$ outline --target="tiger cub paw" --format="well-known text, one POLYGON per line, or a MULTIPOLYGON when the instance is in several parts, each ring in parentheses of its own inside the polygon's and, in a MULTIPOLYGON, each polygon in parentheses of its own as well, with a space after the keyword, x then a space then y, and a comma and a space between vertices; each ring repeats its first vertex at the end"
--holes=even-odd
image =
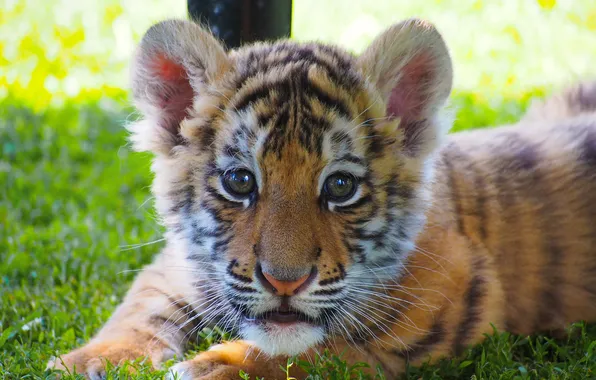
POLYGON ((263 354, 259 355, 257 349, 242 341, 228 342, 211 347, 208 351, 202 353, 190 360, 179 363, 170 368, 167 378, 167 380, 217 380, 240 379, 240 371, 248 373, 251 379, 265 377, 269 380, 281 379, 286 380, 286 375, 280 368, 278 362, 282 362, 274 358, 270 358, 263 354))
POLYGON ((154 367, 174 357, 176 352, 170 348, 157 344, 148 351, 137 344, 119 340, 117 341, 105 341, 89 344, 57 358, 50 360, 46 368, 48 370, 57 370, 72 374, 82 374, 91 379, 101 379, 105 377, 106 373, 106 367, 107 361, 113 365, 120 365, 127 361, 133 361, 140 358, 148 358, 154 367))
POLYGON ((179 363, 171 367, 166 377, 166 380, 207 380, 240 379, 240 374, 241 368, 230 365, 226 365, 222 363, 216 363, 208 360, 200 361, 195 359, 179 363))

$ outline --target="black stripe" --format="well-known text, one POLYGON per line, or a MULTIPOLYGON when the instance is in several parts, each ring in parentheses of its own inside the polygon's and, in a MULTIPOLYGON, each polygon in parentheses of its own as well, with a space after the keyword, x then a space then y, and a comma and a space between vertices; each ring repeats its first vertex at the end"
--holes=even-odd
POLYGON ((555 209, 548 185, 538 169, 539 159, 539 148, 531 142, 523 139, 520 135, 514 132, 510 132, 504 135, 506 141, 494 152, 499 158, 497 175, 499 194, 498 198, 503 211, 503 223, 507 230, 500 234, 504 235, 517 236, 516 240, 503 245, 497 255, 498 265, 507 265, 519 269, 517 275, 523 287, 524 267, 518 263, 518 255, 528 255, 523 250, 523 238, 517 233, 518 217, 518 207, 523 202, 535 205, 536 213, 534 217, 538 224, 536 231, 541 234, 542 250, 546 256, 541 275, 543 292, 534 296, 540 297, 537 308, 531 308, 518 304, 524 301, 517 298, 518 288, 509 286, 506 290, 506 301, 509 311, 506 317, 506 322, 513 333, 527 331, 527 325, 522 322, 523 330, 519 331, 519 320, 529 318, 524 312, 536 311, 534 322, 529 327, 536 331, 541 330, 552 322, 560 311, 560 301, 557 288, 560 282, 559 267, 561 253, 554 236, 558 233, 555 209), (507 252, 506 262, 502 256, 507 252))
POLYGON ((335 98, 324 90, 311 82, 307 82, 309 86, 303 89, 305 94, 305 95, 314 97, 327 108, 333 109, 346 119, 351 120, 353 116, 349 109, 348 105, 343 102, 343 100, 335 98))
POLYGON ((242 293, 256 293, 257 291, 256 289, 249 287, 243 286, 228 282, 227 285, 234 289, 235 290, 242 293))
POLYGON ((594 178, 596 173, 596 122, 592 122, 592 125, 588 125, 583 132, 585 133, 580 149, 579 159, 581 163, 585 165, 588 169, 590 176, 589 178, 594 178))
MULTIPOLYGON (((258 75, 272 70, 285 68, 289 62, 301 62, 301 67, 295 66, 294 71, 289 75, 284 77, 282 81, 264 84, 238 100, 235 99, 234 108, 240 111, 242 110, 260 98, 266 97, 273 89, 283 96, 288 93, 284 89, 288 84, 287 77, 300 77, 307 78, 308 71, 313 64, 323 68, 330 80, 344 89, 351 91, 357 86, 359 81, 356 77, 348 75, 351 71, 339 73, 335 71, 335 68, 320 60, 314 56, 312 51, 303 50, 302 52, 298 51, 299 54, 306 53, 301 56, 293 56, 287 57, 281 60, 268 63, 263 63, 252 70, 245 72, 242 78, 237 85, 238 89, 243 88, 249 80, 254 78, 258 75), (347 78, 351 79, 346 83, 347 78)), ((314 84, 309 81, 303 83, 304 87, 315 88, 314 84)), ((324 97, 320 101, 325 102, 324 97)))
MULTIPOLYGON (((578 179, 578 183, 582 183, 586 187, 582 201, 581 213, 583 214, 585 220, 591 225, 586 237, 587 245, 591 250, 596 244, 596 122, 591 122, 585 129, 581 130, 580 135, 574 138, 582 140, 579 150, 579 167, 577 171, 578 179)), ((592 303, 596 303, 596 255, 592 255, 592 261, 582 269, 583 277, 578 279, 583 289, 591 295, 588 302, 592 303)))
POLYGON ((346 273, 344 265, 340 263, 336 263, 338 271, 339 269, 340 275, 340 276, 342 279, 346 277, 346 273))
POLYGON ((323 289, 315 291, 310 294, 314 295, 325 295, 325 296, 337 294, 343 291, 343 288, 336 288, 332 289, 323 289))
POLYGON ((242 202, 237 201, 233 201, 225 197, 216 189, 210 185, 207 185, 205 189, 208 194, 216 200, 222 203, 227 207, 228 207, 236 209, 240 209, 244 208, 244 206, 242 202))
POLYGON ((387 226, 384 226, 380 231, 376 232, 369 233, 363 228, 351 228, 349 229, 351 233, 352 233, 354 238, 356 238, 360 240, 370 241, 384 238, 386 236, 388 228, 387 226))
POLYGON ((244 315, 247 315, 248 313, 249 308, 248 305, 235 302, 235 298, 236 300, 235 296, 234 299, 230 299, 229 302, 229 303, 233 308, 236 311, 244 315))
POLYGON ((204 149, 210 148, 213 144, 215 140, 216 136, 216 130, 211 124, 215 121, 211 119, 208 125, 204 125, 200 127, 198 132, 199 138, 199 142, 204 149))
MULTIPOLYGON (((482 241, 486 241, 487 234, 486 229, 486 202, 487 198, 485 194, 485 186, 484 177, 475 164, 473 159, 469 155, 465 153, 456 145, 452 143, 450 151, 450 160, 460 163, 465 170, 465 176, 473 176, 475 194, 473 194, 469 191, 464 190, 465 194, 459 193, 460 207, 462 208, 460 216, 461 217, 465 215, 475 215, 478 226, 478 234, 481 240, 482 241), (470 200, 472 197, 476 204, 471 210, 463 210, 463 206, 461 204, 461 198, 470 200)), ((465 227, 462 221, 462 228, 466 228, 465 227)))
POLYGON ((411 345, 409 350, 397 351, 393 351, 397 356, 405 359, 408 363, 416 360, 430 353, 434 347, 442 343, 446 337, 446 332, 443 320, 439 317, 433 324, 425 337, 411 345))
MULTIPOLYGON (((392 370, 394 367, 398 371, 400 371, 400 366, 395 366, 395 358, 391 356, 391 365, 387 365, 386 360, 377 354, 374 347, 372 347, 371 342, 363 342, 365 343, 360 345, 360 349, 362 349, 367 353, 372 356, 373 356, 376 363, 380 364, 383 370, 384 375, 387 376, 382 378, 398 379, 400 373, 392 370)), ((406 360, 403 357, 402 360, 406 360)))
MULTIPOLYGON (((477 193, 476 198, 476 211, 477 215, 478 231, 481 241, 486 242, 487 236, 487 231, 486 227, 487 223, 487 216, 486 207, 487 197, 485 193, 486 191, 486 185, 482 173, 479 173, 478 169, 473 166, 472 167, 475 178, 475 189, 477 193)), ((472 165, 472 161, 470 159, 470 165, 472 165)))
POLYGON ((425 142, 423 132, 427 129, 432 127, 427 119, 423 119, 423 120, 405 121, 400 122, 400 128, 403 132, 404 138, 402 143, 404 148, 404 152, 408 155, 413 157, 418 155, 422 146, 425 142))
POLYGON ((381 158, 385 152, 385 149, 387 146, 386 142, 381 135, 380 135, 372 128, 368 133, 366 137, 366 141, 368 144, 366 150, 367 156, 371 158, 376 159, 381 158))
POLYGON ((344 236, 342 241, 348 252, 352 261, 360 263, 364 263, 366 260, 366 256, 363 249, 359 245, 350 243, 349 239, 352 238, 345 235, 344 236))
POLYGON ((267 128, 276 115, 280 110, 280 108, 278 107, 272 107, 256 115, 257 119, 257 127, 260 128, 267 128))
POLYGON ((543 220, 547 223, 542 224, 548 229, 543 231, 552 231, 544 237, 544 251, 547 257, 542 275, 543 279, 542 283, 543 289, 538 306, 538 312, 535 323, 534 331, 543 331, 554 328, 554 323, 556 323, 559 315, 565 311, 562 308, 561 295, 559 291, 563 278, 560 272, 563 253, 556 240, 555 235, 556 224, 553 223, 553 217, 543 220))
POLYGON ((397 196, 402 199, 408 200, 413 198, 414 193, 414 189, 406 183, 401 183, 396 175, 389 180, 390 181, 387 185, 386 189, 388 196, 397 196))
MULTIPOLYGON (((188 309, 190 313, 194 316, 196 316, 196 315, 192 309, 192 308, 188 303, 181 301, 179 301, 169 296, 167 296, 168 300, 170 303, 170 305, 172 305, 181 310, 183 310, 188 309)), ((166 294, 164 293, 162 292, 162 294, 166 294)))
POLYGON ((510 132, 505 135, 506 139, 505 143, 499 147, 501 150, 496 152, 496 154, 502 153, 499 156, 499 161, 502 165, 501 170, 508 174, 513 175, 520 172, 526 172, 531 171, 536 167, 537 163, 538 152, 535 146, 530 142, 523 140, 521 136, 514 132, 510 132))
POLYGON ((213 156, 209 162, 206 165, 204 169, 204 175, 203 179, 206 184, 209 181, 210 177, 220 176, 224 174, 225 172, 225 168, 218 168, 215 161, 217 157, 213 156))
POLYGON ((338 151, 346 150, 351 151, 353 150, 353 141, 346 131, 336 131, 332 133, 330 140, 332 145, 332 149, 337 152, 338 151))
POLYGON ((204 227, 198 227, 196 221, 193 221, 191 225, 194 232, 198 235, 205 237, 213 237, 218 238, 222 236, 227 232, 228 232, 226 229, 222 228, 218 228, 214 230, 210 230, 204 227))
POLYGON ((473 333, 476 326, 480 321, 482 307, 481 302, 486 295, 487 291, 486 284, 486 280, 483 274, 486 265, 484 256, 471 257, 472 263, 470 274, 474 274, 469 283, 468 289, 464 295, 464 309, 465 315, 463 315, 456 332, 453 344, 453 350, 456 355, 461 355, 473 333))
POLYGON ((358 164, 362 166, 367 166, 364 159, 350 153, 347 153, 343 155, 334 160, 334 161, 341 162, 348 162, 358 164))
POLYGON ((378 258, 370 262, 371 265, 377 266, 382 268, 390 266, 396 266, 399 260, 402 255, 401 249, 396 246, 391 246, 390 253, 391 251, 391 255, 389 256, 378 257, 378 258))
MULTIPOLYGON (((205 236, 200 234, 201 233, 194 233, 191 235, 191 239, 190 239, 192 243, 199 246, 203 246, 205 243, 205 236)), ((187 257, 191 260, 192 260, 195 255, 194 254, 187 257)))
POLYGON ((353 220, 349 222, 350 226, 356 226, 361 227, 359 226, 364 226, 370 222, 371 218, 370 218, 367 216, 363 217, 359 217, 358 219, 353 220))
POLYGON ((355 210, 368 204, 372 201, 372 196, 369 194, 365 195, 360 198, 355 202, 351 204, 342 206, 335 206, 334 208, 334 212, 346 214, 349 213, 353 213, 355 210))
POLYGON ((310 154, 315 154, 317 158, 320 158, 322 154, 323 138, 322 132, 328 128, 329 124, 326 120, 317 118, 311 119, 308 115, 303 115, 298 132, 298 141, 303 148, 310 154))
POLYGON ((358 82, 358 78, 354 75, 351 75, 353 66, 352 58, 351 56, 347 56, 342 52, 330 46, 326 45, 318 45, 317 49, 327 55, 332 57, 335 61, 333 65, 339 68, 338 72, 342 78, 347 77, 350 81, 348 87, 352 87, 358 82))
MULTIPOLYGON (((499 206, 501 222, 499 230, 495 232, 497 236, 509 236, 509 230, 513 230, 518 228, 518 220, 516 211, 514 207, 517 202, 517 192, 512 189, 510 173, 503 169, 504 162, 502 162, 504 155, 500 152, 506 147, 499 145, 493 148, 492 155, 500 159, 493 163, 492 172, 494 172, 494 183, 496 191, 496 201, 499 206)), ((502 267, 506 266, 514 268, 519 266, 518 258, 521 243, 518 234, 512 234, 513 239, 507 243, 501 239, 497 239, 497 244, 493 249, 495 253, 495 263, 496 267, 502 267)), ((516 306, 516 289, 512 288, 511 278, 506 278, 504 283, 505 309, 505 315, 504 328, 510 332, 516 332, 519 326, 515 320, 516 306)))
MULTIPOLYGON (((246 142, 252 144, 256 143, 257 136, 253 130, 243 123, 235 130, 233 139, 236 144, 241 144, 239 143, 246 142)), ((246 152, 249 153, 251 152, 246 152)))
POLYGON ((158 343, 163 343, 167 346, 167 343, 163 341, 162 337, 159 337, 152 333, 147 331, 142 331, 138 328, 132 326, 131 331, 135 337, 138 341, 142 341, 142 336, 146 336, 145 337, 156 341, 155 343, 160 342, 158 343))
POLYGON ((284 79, 278 82, 263 84, 253 89, 238 99, 234 99, 233 108, 236 112, 240 113, 259 99, 267 98, 274 90, 277 94, 278 99, 281 103, 287 101, 289 92, 289 84, 288 80, 284 78, 284 79))
POLYGON ((286 67, 291 63, 300 64, 303 71, 307 71, 312 65, 316 65, 320 67, 324 70, 331 81, 347 90, 352 89, 357 86, 360 80, 355 74, 351 65, 345 58, 339 56, 337 53, 331 54, 327 51, 324 52, 332 56, 335 60, 335 65, 331 65, 324 61, 316 54, 315 50, 324 50, 319 47, 309 46, 283 45, 264 52, 266 56, 270 57, 280 53, 286 53, 285 57, 267 62, 262 61, 257 58, 254 64, 242 73, 242 77, 236 87, 241 87, 245 85, 247 81, 261 74, 277 69, 282 69, 286 67), (339 64, 340 68, 336 68, 339 64))
POLYGON ((333 277, 319 281, 319 285, 322 286, 324 286, 332 284, 340 281, 343 278, 340 276, 335 276, 337 277, 333 277))
POLYGON ((314 56, 309 61, 310 65, 314 64, 324 69, 324 70, 331 81, 343 88, 343 90, 352 90, 359 85, 360 80, 357 76, 353 75, 353 69, 350 63, 336 54, 332 53, 335 59, 334 64, 329 64, 318 57, 314 56), (340 66, 339 69, 335 66, 340 66))
MULTIPOLYGON (((175 318, 167 318, 163 316, 159 315, 154 315, 150 317, 149 322, 150 324, 159 326, 161 331, 163 332, 164 326, 169 325, 169 327, 173 327, 177 330, 176 332, 182 331, 186 336, 193 337, 199 329, 194 328, 198 325, 197 321, 193 320, 189 322, 190 318, 186 319, 179 323, 180 316, 175 315, 175 318)), ((166 331, 173 331, 166 327, 166 331)))
POLYGON ((270 133, 270 139, 273 139, 275 137, 280 138, 284 131, 287 130, 290 117, 291 107, 288 105, 284 105, 279 111, 276 116, 272 129, 276 134, 270 133))
POLYGON ((225 145, 222 152, 222 156, 226 156, 232 159, 238 158, 239 157, 244 158, 248 158, 250 153, 250 152, 241 151, 238 145, 238 142, 234 142, 234 144, 229 144, 225 145))
MULTIPOLYGON (((168 299, 169 303, 170 306, 174 306, 177 308, 182 310, 186 308, 190 308, 190 313, 194 313, 194 312, 188 303, 181 301, 177 300, 173 298, 165 292, 158 288, 154 287, 149 287, 143 290, 143 292, 146 292, 152 290, 160 294, 166 298, 168 299)), ((196 316, 196 314, 193 315, 196 316)))
POLYGON ((453 143, 450 143, 442 152, 442 159, 447 175, 448 187, 450 190, 454 208, 454 212, 456 219, 458 231, 459 233, 464 234, 464 223, 462 217, 462 208, 460 196, 455 184, 455 175, 454 168, 451 161, 450 153, 452 149, 457 149, 453 143))
MULTIPOLYGON (((290 91, 289 110, 290 118, 293 122, 292 126, 288 125, 288 127, 294 127, 291 129, 295 130, 300 124, 299 115, 299 110, 301 106, 299 98, 301 85, 306 85, 306 79, 303 84, 299 82, 303 75, 291 75, 289 80, 290 84, 290 91)), ((291 135, 285 132, 284 138, 289 140, 291 137, 291 135)))
MULTIPOLYGON (((337 276, 319 281, 319 285, 322 286, 328 285, 339 281, 344 279, 346 277, 346 273, 344 265, 338 262, 337 264, 336 262, 336 268, 332 271, 335 273, 340 272, 337 276)), ((329 271, 326 273, 330 273, 329 271)))
POLYGON ((169 212, 174 213, 182 212, 186 214, 189 214, 194 202, 195 194, 195 190, 194 186, 190 185, 190 175, 187 175, 186 180, 186 184, 181 187, 174 190, 168 192, 167 196, 174 199, 178 198, 179 199, 171 208, 170 206, 169 212))
POLYGON ((236 265, 238 263, 236 259, 233 259, 228 266, 226 270, 226 271, 230 276, 239 281, 246 283, 252 283, 253 281, 250 277, 237 274, 233 271, 233 269, 236 265))
POLYGON ((229 235, 231 236, 226 237, 222 240, 220 240, 216 241, 212 248, 211 256, 212 260, 216 260, 218 259, 221 254, 222 256, 225 250, 226 250, 229 243, 232 239, 233 235, 229 235))
POLYGON ((252 283, 252 279, 249 277, 237 274, 235 272, 230 271, 228 274, 237 280, 246 283, 252 283))
POLYGON ((405 206, 413 197, 413 189, 409 186, 400 182, 398 174, 393 174, 382 186, 386 194, 386 198, 384 212, 385 224, 389 229, 392 225, 394 228, 393 230, 401 240, 408 240, 410 237, 406 235, 406 228, 411 224, 406 220, 410 219, 410 212, 405 211, 401 219, 396 222, 394 213, 396 209, 408 210, 405 206))
POLYGON ((192 319, 192 324, 197 325, 202 324, 202 319, 188 303, 175 299, 163 291, 155 287, 151 287, 144 290, 153 290, 165 297, 169 301, 169 306, 173 306, 182 311, 187 315, 188 319, 192 319))
POLYGON ((572 103, 579 104, 580 110, 584 112, 595 111, 596 109, 596 81, 590 81, 592 82, 583 83, 579 85, 575 92, 570 92, 574 95, 570 95, 571 99, 567 102, 572 103))
POLYGON ((533 180, 535 184, 531 190, 537 193, 536 196, 542 199, 542 203, 537 218, 539 225, 538 230, 542 232, 543 251, 546 256, 542 274, 542 285, 543 289, 538 306, 538 311, 535 322, 535 331, 543 331, 554 328, 558 317, 564 312, 559 289, 564 280, 561 272, 563 251, 561 245, 558 240, 559 232, 559 220, 557 213, 559 206, 549 187, 550 182, 541 176, 539 171, 535 169, 532 173, 533 180))

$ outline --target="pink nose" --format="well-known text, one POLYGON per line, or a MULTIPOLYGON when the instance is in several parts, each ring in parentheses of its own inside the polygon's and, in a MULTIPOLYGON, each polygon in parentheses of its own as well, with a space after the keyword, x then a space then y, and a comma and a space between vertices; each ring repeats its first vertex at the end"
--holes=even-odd
POLYGON ((265 278, 275 289, 278 295, 282 296, 285 295, 291 295, 295 294, 296 290, 299 288, 309 279, 310 275, 308 274, 303 276, 296 280, 292 281, 281 281, 275 278, 268 273, 262 272, 265 278))
POLYGON ((259 263, 256 268, 256 276, 258 279, 267 290, 272 293, 281 296, 291 296, 297 294, 308 286, 314 279, 316 277, 317 271, 316 267, 313 267, 309 274, 306 274, 296 279, 290 277, 282 279, 277 278, 273 275, 262 270, 262 268, 259 263))

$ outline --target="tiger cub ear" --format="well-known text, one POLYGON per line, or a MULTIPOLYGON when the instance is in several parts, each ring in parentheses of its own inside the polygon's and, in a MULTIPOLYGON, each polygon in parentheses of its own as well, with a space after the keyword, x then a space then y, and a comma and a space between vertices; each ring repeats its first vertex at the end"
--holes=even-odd
POLYGON ((386 116, 399 121, 399 126, 404 136, 403 143, 405 152, 415 156, 425 155, 434 149, 442 136, 447 134, 450 127, 450 119, 446 127, 444 121, 439 119, 439 112, 445 104, 451 91, 453 74, 451 61, 448 50, 440 34, 430 23, 416 19, 410 19, 394 25, 377 37, 358 59, 359 66, 371 83, 375 86, 386 106, 386 116))
POLYGON ((145 119, 129 127, 132 133, 131 140, 136 150, 145 150, 166 154, 175 146, 181 142, 180 125, 197 96, 201 95, 208 85, 230 69, 231 64, 224 48, 210 33, 195 23, 183 20, 168 20, 153 25, 144 35, 136 52, 132 67, 132 91, 135 104, 145 119))

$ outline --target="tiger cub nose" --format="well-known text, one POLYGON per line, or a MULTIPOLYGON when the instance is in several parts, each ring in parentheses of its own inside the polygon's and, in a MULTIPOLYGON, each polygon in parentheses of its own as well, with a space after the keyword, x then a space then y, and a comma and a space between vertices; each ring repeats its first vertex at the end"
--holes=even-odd
POLYGON ((263 271, 261 265, 257 265, 256 272, 257 277, 265 288, 272 293, 281 296, 289 296, 297 294, 308 286, 316 276, 316 267, 313 267, 310 273, 293 280, 279 279, 268 273, 263 271))

